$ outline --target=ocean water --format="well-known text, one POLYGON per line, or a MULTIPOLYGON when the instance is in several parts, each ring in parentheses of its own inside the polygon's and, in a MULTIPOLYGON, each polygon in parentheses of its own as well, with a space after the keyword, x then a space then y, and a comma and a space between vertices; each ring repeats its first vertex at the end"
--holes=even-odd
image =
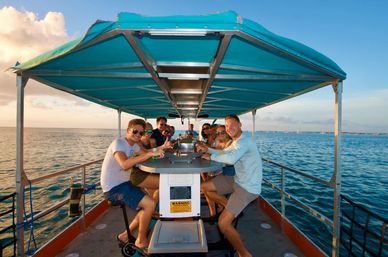
MULTIPOLYGON (((388 135, 352 134, 345 134, 342 138, 342 189, 341 193, 351 198, 354 202, 359 203, 373 212, 387 219, 388 215, 388 135)), ((257 145, 263 157, 322 179, 329 182, 334 168, 334 134, 308 133, 294 133, 256 132, 257 145)), ((333 190, 313 181, 286 171, 286 191, 327 217, 333 219, 333 190)), ((318 221, 311 215, 305 215, 305 211, 286 198, 286 216, 327 253, 331 256, 331 228, 318 221)), ((266 164, 264 168, 264 178, 270 179, 280 188, 280 170, 266 164)), ((270 200, 274 206, 280 209, 280 194, 267 186, 263 186, 262 195, 270 200)), ((377 233, 382 224, 372 219, 371 226, 377 233)))
MULTIPOLYGON (((103 158, 107 147, 116 136, 117 130, 89 129, 63 129, 41 128, 26 128, 24 138, 25 170, 29 178, 33 178, 103 158)), ((342 193, 376 213, 388 219, 388 135, 345 134, 342 143, 342 193)), ((305 133, 261 132, 256 132, 256 143, 263 157, 328 181, 333 173, 334 139, 332 134, 305 133)), ((287 172, 285 190, 331 219, 332 215, 333 190, 324 187, 315 182, 287 172)), ((80 182, 80 172, 74 172, 32 185, 33 199, 33 212, 41 211, 54 202, 59 201, 68 197, 70 177, 76 182, 80 182)), ((0 128, 0 183, 1 195, 14 191, 15 179, 15 128, 0 128)), ((298 225, 300 229, 311 237, 313 241, 329 253, 331 245, 330 228, 320 223, 310 215, 300 215, 301 209, 288 200, 286 210, 287 216, 298 225)), ((74 219, 67 217, 67 205, 58 211, 53 213, 38 221, 34 225, 34 232, 37 244, 41 245, 74 219)), ((280 194, 264 184, 262 194, 276 207, 280 207, 280 194)), ((264 177, 280 185, 279 169, 264 163, 264 177)), ((88 185, 92 185, 99 180, 99 164, 87 169, 88 185)), ((97 191, 87 195, 87 200, 90 206, 102 198, 97 187, 97 191)), ((3 218, 0 222, 0 228, 7 223, 3 218)), ((28 187, 25 198, 29 199, 28 187)), ((28 241, 29 235, 27 228, 26 241, 28 241)))

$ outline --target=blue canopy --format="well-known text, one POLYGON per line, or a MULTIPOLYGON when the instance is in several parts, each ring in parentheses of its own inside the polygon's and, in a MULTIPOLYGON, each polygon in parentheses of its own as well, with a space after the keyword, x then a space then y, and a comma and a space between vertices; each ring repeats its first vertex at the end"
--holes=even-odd
POLYGON ((15 72, 23 76, 34 79, 47 85, 102 105, 147 118, 153 118, 159 116, 207 117, 217 118, 232 113, 241 114, 273 104, 345 79, 347 75, 336 63, 314 50, 300 43, 274 34, 252 21, 245 19, 233 12, 222 13, 203 16, 148 17, 130 13, 120 13, 116 21, 98 21, 92 25, 82 39, 75 40, 13 68, 15 72))

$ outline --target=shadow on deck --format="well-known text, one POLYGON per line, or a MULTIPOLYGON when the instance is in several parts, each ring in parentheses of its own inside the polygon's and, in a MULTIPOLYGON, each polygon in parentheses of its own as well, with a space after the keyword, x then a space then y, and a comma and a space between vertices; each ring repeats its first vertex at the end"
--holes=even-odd
MULTIPOLYGON (((283 257, 287 253, 291 253, 294 255, 300 257, 304 256, 302 252, 284 235, 277 224, 263 212, 256 200, 248 206, 244 211, 244 215, 240 219, 237 227, 246 246, 255 257, 274 257, 279 256, 283 257), (270 225, 272 229, 265 229, 260 225, 264 223, 270 225)), ((121 251, 116 241, 116 235, 124 230, 124 224, 121 209, 117 207, 111 207, 93 223, 88 230, 81 234, 57 256, 60 257, 87 257, 91 256, 112 257, 118 257, 122 256, 121 251)), ((225 256, 226 252, 209 252, 206 256, 225 256)), ((132 220, 135 213, 133 210, 128 210, 128 214, 132 220)), ((212 238, 208 238, 209 243, 212 238)))

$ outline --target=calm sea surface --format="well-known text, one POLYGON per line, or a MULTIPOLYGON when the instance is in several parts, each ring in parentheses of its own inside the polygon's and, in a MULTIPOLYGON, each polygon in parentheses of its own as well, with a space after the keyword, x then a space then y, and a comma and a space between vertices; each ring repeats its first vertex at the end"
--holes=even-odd
MULTIPOLYGON (((116 135, 116 130, 86 129, 54 129, 26 128, 24 137, 25 171, 30 179, 103 158, 107 148, 116 135)), ((342 154, 342 192, 356 202, 360 203, 381 216, 388 218, 388 135, 343 135, 342 154)), ((256 141, 262 157, 329 181, 333 172, 333 134, 303 133, 256 132, 256 141)), ((286 191, 331 219, 332 215, 333 190, 325 188, 317 183, 294 174, 286 173, 286 191)), ((81 176, 79 172, 73 172, 55 178, 32 185, 33 199, 33 211, 38 212, 59 201, 68 197, 70 177, 79 183, 81 176)), ((0 183, 1 195, 13 192, 15 183, 15 128, 0 128, 0 183)), ((286 213, 294 222, 320 246, 329 253, 331 245, 330 241, 329 228, 308 215, 300 216, 301 209, 287 200, 286 213)), ((39 246, 53 235, 62 229, 64 225, 72 223, 72 219, 67 217, 67 206, 58 211, 45 217, 34 224, 36 242, 39 246)), ((280 185, 279 169, 264 163, 264 177, 280 185)), ((275 207, 280 207, 280 194, 264 184, 263 189, 263 195, 271 200, 275 207)), ((87 175, 92 179, 87 182, 91 186, 99 180, 99 164, 87 169, 87 175)), ((86 197, 88 202, 96 202, 102 197, 98 189, 93 192, 86 197)), ((1 219, 0 228, 4 226, 7 222, 1 219)), ((27 187, 26 198, 29 199, 29 188, 27 187)), ((26 242, 30 234, 26 231, 26 242)), ((26 209, 29 210, 28 203, 26 201, 26 209)))

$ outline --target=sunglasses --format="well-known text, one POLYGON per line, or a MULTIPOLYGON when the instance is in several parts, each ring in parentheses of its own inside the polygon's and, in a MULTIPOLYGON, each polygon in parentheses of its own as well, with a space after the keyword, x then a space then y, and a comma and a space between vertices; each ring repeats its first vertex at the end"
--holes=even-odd
POLYGON ((140 136, 142 136, 144 135, 144 131, 138 131, 137 129, 133 129, 132 132, 134 135, 138 134, 139 132, 140 136))
POLYGON ((165 130, 164 133, 171 133, 171 131, 165 130))
POLYGON ((221 131, 216 133, 218 135, 225 135, 226 133, 226 131, 221 131))
POLYGON ((210 127, 205 127, 201 130, 206 130, 210 129, 210 127))
POLYGON ((153 130, 152 129, 148 130, 147 129, 143 131, 146 133, 153 133, 153 130))

